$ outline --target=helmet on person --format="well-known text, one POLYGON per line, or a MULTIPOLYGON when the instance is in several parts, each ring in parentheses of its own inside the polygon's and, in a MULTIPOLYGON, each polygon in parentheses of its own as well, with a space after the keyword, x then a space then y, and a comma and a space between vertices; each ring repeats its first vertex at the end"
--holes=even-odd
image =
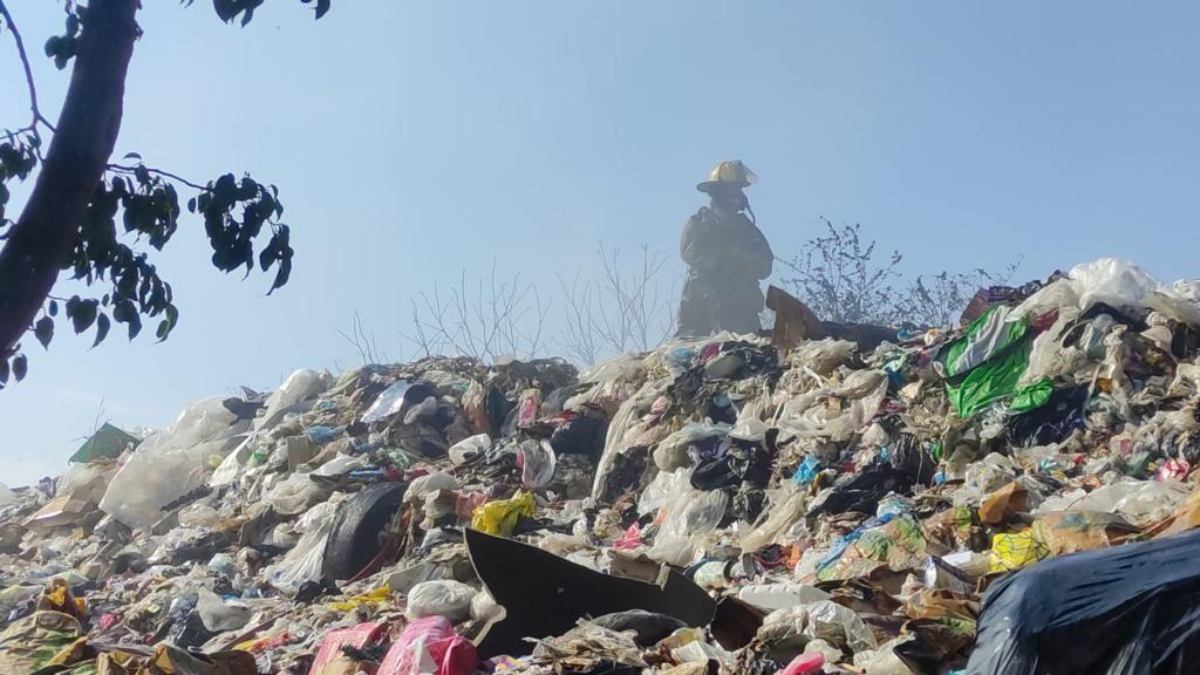
POLYGON ((707 180, 698 184, 697 189, 703 192, 709 192, 712 187, 717 184, 731 184, 741 188, 747 187, 755 183, 757 179, 756 175, 740 160, 727 160, 719 163, 710 171, 707 180))

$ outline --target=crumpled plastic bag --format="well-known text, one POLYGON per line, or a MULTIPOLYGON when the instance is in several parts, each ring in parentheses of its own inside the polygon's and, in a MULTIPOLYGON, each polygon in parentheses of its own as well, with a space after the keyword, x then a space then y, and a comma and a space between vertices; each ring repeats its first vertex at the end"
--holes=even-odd
POLYGON ((895 653, 895 647, 910 641, 914 638, 910 635, 903 635, 884 644, 877 649, 862 652, 855 654, 853 661, 855 667, 860 669, 864 675, 913 675, 914 671, 905 664, 895 653))
POLYGON ((195 503, 181 509, 178 516, 179 524, 184 527, 207 528, 213 528, 221 519, 219 512, 209 505, 202 503, 195 503))
POLYGON ((8 625, 0 635, 0 673, 31 673, 51 664, 60 651, 70 646, 85 633, 78 620, 69 614, 53 611, 37 611, 8 625))
POLYGON ((210 631, 216 633, 240 629, 248 623, 253 614, 253 610, 247 604, 237 601, 231 601, 227 602, 207 588, 199 588, 198 593, 198 598, 196 609, 205 628, 210 631))
POLYGON ((409 623, 389 650, 378 670, 376 675, 470 675, 476 671, 478 659, 475 647, 471 642, 456 634, 451 623, 442 616, 429 616, 409 623))
POLYGON ((328 384, 326 376, 319 372, 311 369, 299 369, 290 374, 286 380, 265 401, 263 414, 255 419, 254 430, 269 429, 284 419, 287 413, 292 412, 303 403, 325 390, 328 384))
POLYGON ((874 649, 879 645, 870 629, 854 611, 830 600, 821 600, 816 602, 779 609, 766 616, 758 632, 758 639, 773 647, 779 648, 796 647, 813 640, 822 640, 851 654, 874 649))
POLYGON ((427 495, 443 490, 455 490, 458 486, 457 480, 449 473, 438 471, 414 478, 405 492, 404 501, 411 503, 423 503, 427 495))
POLYGON ((1188 485, 1177 481, 1149 481, 1126 478, 1098 488, 1087 494, 1081 490, 1050 496, 1032 512, 1037 516, 1060 511, 1083 512, 1117 513, 1136 526, 1146 527, 1171 515, 1188 497, 1192 492, 1188 485))
POLYGON ((1036 528, 1032 527, 1024 531, 1016 533, 997 533, 993 535, 989 572, 994 573, 1010 571, 1035 563, 1049 556, 1050 552, 1045 543, 1038 535, 1036 528))
POLYGON ((384 585, 367 592, 350 597, 342 601, 333 602, 328 604, 331 609, 341 612, 353 612, 358 608, 364 606, 377 606, 386 604, 391 597, 392 591, 389 586, 384 585))
POLYGON ((556 469, 557 457, 549 442, 531 440, 520 443, 518 454, 518 458, 521 463, 522 473, 522 484, 530 490, 543 488, 550 484, 554 477, 556 469))
POLYGON ((820 376, 828 376, 839 367, 847 363, 858 347, 855 342, 827 338, 820 340, 812 340, 802 343, 791 352, 788 359, 790 363, 807 369, 820 376))
POLYGON ((213 467, 242 441, 238 437, 248 426, 248 421, 238 421, 236 416, 223 406, 221 398, 209 398, 188 406, 168 430, 150 436, 140 444, 113 478, 100 502, 101 509, 123 524, 136 529, 147 529, 163 517, 162 507, 205 483, 213 467))
POLYGON ((808 493, 800 488, 794 481, 784 481, 783 486, 771 499, 770 507, 765 511, 769 516, 756 527, 745 531, 741 538, 741 546, 744 551, 752 552, 776 542, 783 534, 789 528, 803 516, 808 502, 808 493))
POLYGON ((320 581, 326 544, 332 530, 338 504, 333 502, 323 502, 313 507, 298 520, 297 529, 303 532, 301 538, 283 559, 265 570, 264 576, 272 586, 287 594, 294 594, 306 581, 320 581))
POLYGON ((776 422, 780 430, 781 439, 796 438, 824 437, 839 442, 849 440, 852 435, 864 427, 869 420, 873 418, 886 397, 889 383, 887 374, 882 370, 859 370, 853 372, 840 386, 823 388, 797 396, 788 396, 782 403, 776 422))
POLYGON ((328 491, 310 478, 308 474, 294 473, 274 486, 270 492, 264 497, 264 501, 272 506, 276 512, 285 515, 296 515, 304 512, 321 501, 328 496, 328 491))
POLYGON ((1079 309, 1085 310, 1098 303, 1104 303, 1116 307, 1131 307, 1139 309, 1149 306, 1159 285, 1157 281, 1142 269, 1132 263, 1114 258, 1101 258, 1094 261, 1077 265, 1070 271, 1069 277, 1077 284, 1076 288, 1079 292, 1079 309))
POLYGON ((663 509, 661 526, 652 545, 646 552, 649 557, 664 563, 681 566, 691 562, 703 537, 714 530, 723 518, 730 499, 724 491, 716 490, 705 492, 694 489, 689 484, 683 489, 679 489, 663 509))
POLYGON ((461 621, 469 617, 471 613, 472 601, 476 594, 476 590, 467 584, 453 580, 432 580, 419 583, 410 590, 407 596, 407 608, 406 615, 413 620, 429 616, 442 616, 453 622, 461 621))
POLYGON ((708 438, 725 436, 731 431, 728 424, 707 424, 693 423, 685 426, 681 429, 672 433, 659 442, 653 453, 654 461, 660 471, 671 472, 692 466, 692 462, 687 453, 689 446, 708 438))
POLYGON ((451 446, 448 451, 449 458, 456 466, 461 465, 474 458, 487 453, 492 447, 492 439, 488 433, 481 433, 469 437, 451 446))
POLYGON ((621 403, 609 424, 603 451, 597 465, 591 493, 592 498, 599 500, 604 494, 609 476, 617 457, 625 452, 629 446, 628 436, 644 412, 649 410, 654 401, 673 384, 673 379, 668 378, 647 381, 638 391, 621 403))
POLYGON ((521 516, 532 517, 535 512, 535 501, 531 492, 518 492, 510 499, 487 502, 476 508, 472 515, 472 528, 488 534, 506 537, 511 536, 521 516))

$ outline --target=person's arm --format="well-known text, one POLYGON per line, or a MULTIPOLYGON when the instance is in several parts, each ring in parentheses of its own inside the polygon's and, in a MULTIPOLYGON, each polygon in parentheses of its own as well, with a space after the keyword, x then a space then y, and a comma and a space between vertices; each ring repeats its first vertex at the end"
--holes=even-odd
POLYGON ((767 279, 772 273, 774 257, 772 250, 765 236, 755 224, 750 225, 751 234, 749 238, 748 247, 753 270, 757 279, 762 280, 767 279))
POLYGON ((730 241, 720 249, 730 266, 741 274, 748 275, 760 281, 771 276, 774 258, 773 253, 763 233, 748 219, 744 218, 730 230, 730 241))
POLYGON ((681 257, 688 266, 699 271, 711 273, 719 270, 723 252, 719 244, 719 235, 714 225, 698 214, 690 218, 685 226, 681 241, 681 257))

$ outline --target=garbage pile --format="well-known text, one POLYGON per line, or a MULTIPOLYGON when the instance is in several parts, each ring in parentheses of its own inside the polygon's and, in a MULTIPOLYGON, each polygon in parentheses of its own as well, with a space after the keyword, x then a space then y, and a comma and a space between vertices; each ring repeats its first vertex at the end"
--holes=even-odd
POLYGON ((465 358, 431 358, 405 365, 371 365, 339 374, 297 370, 275 392, 202 400, 188 407, 171 427, 140 439, 108 425, 83 447, 60 478, 0 494, 0 672, 376 675, 503 673, 845 673, 1182 672, 1200 647, 1191 619, 1197 610, 1200 503, 1200 283, 1163 287, 1134 266, 1106 258, 1019 288, 986 288, 973 299, 958 330, 899 331, 877 346, 829 338, 778 345, 771 338, 725 334, 616 358, 583 373, 560 359, 484 364, 465 358))

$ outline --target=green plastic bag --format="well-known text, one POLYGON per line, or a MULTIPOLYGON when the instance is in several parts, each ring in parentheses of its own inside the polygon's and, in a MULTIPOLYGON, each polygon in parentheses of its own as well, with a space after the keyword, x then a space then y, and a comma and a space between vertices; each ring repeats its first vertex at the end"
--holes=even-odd
MULTIPOLYGON (((994 402, 1017 395, 1017 386, 1028 365, 1033 336, 1025 319, 1010 322, 1006 320, 1010 308, 999 306, 989 310, 970 325, 965 334, 946 348, 942 361, 946 373, 948 398, 957 415, 962 418, 968 418, 994 402)), ((1019 411, 1030 410, 1046 403, 1050 393, 1048 381, 1044 390, 1035 385, 1026 389, 1028 395, 1021 398, 1019 411)))
POLYGON ((1054 390, 1050 378, 1044 378, 1016 392, 1009 405, 1009 411, 1013 413, 1022 413, 1037 409, 1047 404, 1054 390))

